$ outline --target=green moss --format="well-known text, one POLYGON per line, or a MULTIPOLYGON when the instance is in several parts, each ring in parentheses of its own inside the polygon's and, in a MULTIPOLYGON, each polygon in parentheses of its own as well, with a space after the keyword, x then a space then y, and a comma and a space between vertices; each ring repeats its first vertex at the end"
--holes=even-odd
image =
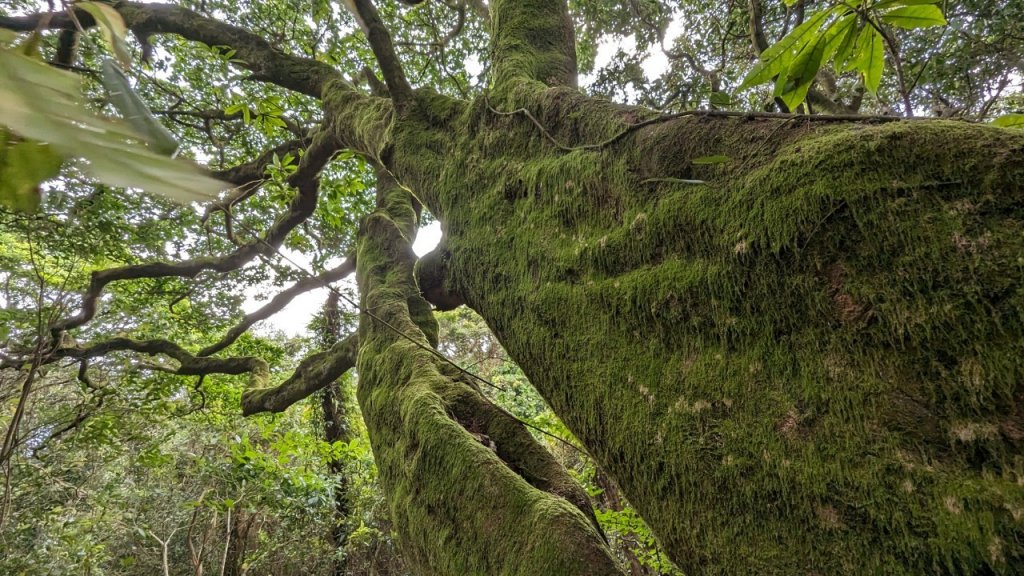
MULTIPOLYGON (((1008 131, 941 122, 859 126, 695 117, 651 126, 602 149, 560 151, 526 117, 467 114, 432 181, 419 181, 417 191, 444 225, 452 255, 451 276, 470 305, 480 312, 552 407, 617 482, 683 570, 695 574, 1012 574, 1024 560, 1024 408, 1024 259, 1024 136, 1008 131), (691 159, 716 153, 730 156, 725 165, 697 166, 691 159)), ((560 142, 599 142, 614 134, 625 110, 544 92, 535 93, 537 115, 560 142)), ((414 156, 398 145, 396 158, 414 156)))
POLYGON ((377 466, 407 562, 421 574, 512 575, 606 575, 622 574, 596 529, 585 493, 535 441, 523 426, 489 404, 478 391, 430 351, 437 339, 437 326, 429 306, 421 296, 413 278, 414 257, 410 245, 418 220, 412 193, 390 182, 384 173, 376 212, 362 224, 357 275, 364 308, 372 313, 361 316, 358 397, 371 440, 377 466))
POLYGON ((566 3, 543 0, 496 0, 490 4, 492 37, 491 42, 494 63, 493 82, 499 92, 503 92, 528 79, 551 85, 575 85, 577 73, 574 31, 566 3))

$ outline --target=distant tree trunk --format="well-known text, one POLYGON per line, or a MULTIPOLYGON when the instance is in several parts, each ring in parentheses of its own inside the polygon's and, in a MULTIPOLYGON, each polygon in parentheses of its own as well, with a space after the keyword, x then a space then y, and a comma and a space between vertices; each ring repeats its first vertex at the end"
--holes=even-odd
MULTIPOLYGON (((333 494, 334 506, 334 517, 330 536, 337 558, 333 568, 334 576, 344 576, 346 569, 346 557, 344 550, 349 537, 348 524, 350 520, 350 503, 348 475, 343 460, 333 459, 327 462, 335 483, 333 494)), ((345 391, 339 383, 335 382, 325 388, 320 395, 321 405, 324 421, 324 440, 329 443, 341 442, 346 443, 351 440, 348 418, 346 412, 349 400, 345 391)), ((326 350, 342 339, 339 323, 339 294, 331 291, 323 311, 323 324, 321 330, 321 348, 326 350)))
POLYGON ((233 515, 230 529, 227 534, 228 540, 223 565, 223 576, 245 576, 244 561, 248 546, 250 530, 256 518, 239 507, 233 515))

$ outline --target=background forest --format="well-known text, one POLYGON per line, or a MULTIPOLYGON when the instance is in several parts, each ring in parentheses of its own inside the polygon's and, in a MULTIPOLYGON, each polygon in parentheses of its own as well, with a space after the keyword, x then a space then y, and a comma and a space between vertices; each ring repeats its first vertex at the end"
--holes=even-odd
MULTIPOLYGON (((221 253, 251 239, 277 207, 291 198, 288 181, 301 159, 294 144, 305 142, 322 111, 312 98, 258 80, 237 66, 234 50, 166 35, 127 39, 131 85, 181 146, 183 156, 208 165, 220 179, 261 181, 227 202, 196 207, 100 183, 71 163, 42 187, 18 188, 0 212, 0 431, 6 435, 0 457, 0 574, 405 575, 364 426, 354 399, 355 374, 281 412, 242 417, 240 406, 248 375, 184 375, 165 357, 125 352, 40 365, 22 360, 39 354, 51 324, 75 310, 91 272, 116 266, 221 253), (253 174, 251 158, 265 158, 253 174)), ((578 55, 586 93, 670 113, 694 109, 940 117, 1024 125, 1024 2, 1015 0, 927 0, 889 4, 937 7, 948 24, 883 20, 882 60, 853 55, 850 66, 819 61, 806 79, 806 97, 792 102, 761 80, 744 82, 764 51, 834 3, 824 0, 628 0, 573 0, 578 55)), ((344 153, 322 174, 321 198, 312 217, 289 234, 281 251, 238 270, 114 283, 108 286, 101 313, 74 336, 84 343, 103 335, 168 339, 190 349, 208 348, 242 325, 230 353, 266 359, 273 384, 284 381, 306 355, 327 349, 357 325, 354 284, 342 280, 362 216, 373 210, 372 171, 361 157, 344 153), (306 306, 320 309, 302 334, 287 334, 265 321, 271 312, 302 318, 301 308, 278 306, 302 294, 306 306)), ((612 481, 590 460, 498 344, 482 319, 464 307, 440 314, 440 353, 485 381, 484 395, 530 426, 535 437, 583 484, 619 559, 631 575, 678 574, 612 481)), ((444 0, 407 7, 381 0, 379 7, 412 82, 458 98, 479 96, 489 81, 485 1, 444 0)), ((277 48, 336 66, 358 86, 378 88, 370 45, 341 2, 185 0, 176 4, 251 29, 277 48)), ((80 74, 91 110, 118 116, 100 70, 112 52, 100 29, 81 34, 41 33, 32 40, 41 59, 80 74)), ((38 2, 1 0, 0 19, 52 8, 38 2)), ((6 51, 24 45, 25 36, 0 35, 6 51)), ((16 159, 0 153, 0 168, 16 159)))

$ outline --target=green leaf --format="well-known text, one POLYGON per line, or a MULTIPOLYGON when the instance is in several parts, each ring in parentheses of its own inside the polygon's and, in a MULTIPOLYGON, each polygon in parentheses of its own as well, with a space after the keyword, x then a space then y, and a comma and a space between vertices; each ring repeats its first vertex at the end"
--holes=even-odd
POLYGON ((761 54, 760 60, 748 74, 738 88, 740 90, 769 81, 780 74, 792 61, 796 53, 802 49, 811 41, 822 34, 821 25, 827 18, 837 11, 846 8, 841 6, 836 6, 813 14, 807 20, 761 54))
POLYGON ((728 162, 732 159, 725 155, 713 155, 709 156, 699 157, 691 160, 691 163, 695 165, 710 165, 723 164, 728 162))
POLYGON ((140 143, 145 140, 128 126, 95 115, 84 106, 77 76, 8 50, 0 51, 0 123, 23 137, 48 143, 59 153, 67 157, 81 157, 87 161, 86 171, 99 180, 113 186, 139 188, 183 202, 210 200, 228 185, 203 175, 195 166, 155 154, 140 143))
POLYGON ((173 157, 180 146, 172 134, 155 118, 142 100, 132 88, 127 78, 112 60, 105 59, 102 64, 102 83, 109 93, 112 104, 154 151, 160 154, 173 157))
POLYGON ((780 75, 779 81, 784 83, 777 87, 777 94, 791 111, 797 108, 804 100, 810 87, 822 66, 836 50, 850 28, 854 28, 855 18, 854 14, 848 14, 833 23, 818 36, 804 47, 784 75, 780 75))
POLYGON ((712 106, 721 107, 727 107, 733 104, 733 99, 729 94, 722 92, 712 92, 709 97, 709 101, 712 106))
POLYGON ((857 38, 860 31, 858 27, 858 19, 854 17, 850 19, 849 24, 841 34, 834 58, 834 69, 837 74, 847 71, 855 66, 855 63, 851 61, 851 56, 856 45, 857 38))
POLYGON ((877 93, 884 67, 884 40, 878 30, 867 24, 862 30, 857 42, 856 67, 863 75, 866 88, 873 94, 877 93))
POLYGON ((948 24, 940 8, 935 5, 929 4, 927 5, 919 5, 899 7, 885 13, 881 17, 883 21, 898 27, 909 29, 938 26, 942 26, 948 24))
POLYGON ((883 0, 883 1, 868 7, 869 9, 883 11, 893 7, 902 6, 907 6, 930 5, 940 4, 943 0, 883 0))
POLYGON ((45 181, 55 177, 59 174, 63 159, 51 146, 30 140, 23 140, 13 144, 9 142, 0 149, 0 205, 17 211, 32 212, 37 211, 42 199, 42 194, 39 187, 45 181))
POLYGON ((1024 114, 1020 113, 1012 113, 1004 115, 993 120, 991 123, 996 126, 1007 128, 1013 128, 1024 129, 1024 114))
POLYGON ((86 1, 76 3, 75 6, 88 12, 95 20, 112 52, 125 69, 131 66, 131 56, 126 43, 127 27, 122 17, 110 4, 86 1))

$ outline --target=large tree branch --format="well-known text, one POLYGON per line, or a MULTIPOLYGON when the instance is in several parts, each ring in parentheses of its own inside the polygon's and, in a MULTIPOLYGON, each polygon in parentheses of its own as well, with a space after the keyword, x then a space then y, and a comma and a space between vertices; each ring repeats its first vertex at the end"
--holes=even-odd
POLYGON ((524 79, 539 81, 550 86, 558 85, 577 86, 577 72, 574 29, 565 0, 496 0, 491 4, 493 66, 494 72, 493 85, 499 92, 510 89, 524 79))
POLYGON ((50 356, 50 362, 62 358, 71 358, 83 361, 107 355, 112 352, 129 351, 151 355, 162 355, 176 360, 180 365, 176 368, 158 368, 173 374, 193 376, 203 376, 216 373, 233 375, 250 374, 250 387, 256 388, 265 386, 269 375, 269 365, 261 358, 252 356, 225 358, 197 357, 174 342, 162 339, 138 340, 122 337, 116 337, 84 347, 67 347, 57 348, 50 356))
POLYGON ((436 351, 437 325, 429 306, 421 297, 413 275, 415 256, 410 248, 419 220, 419 201, 384 171, 378 170, 378 209, 365 220, 360 233, 357 274, 361 297, 359 375, 358 397, 380 474, 403 549, 415 572, 430 574, 460 574, 475 573, 521 575, 545 574, 607 576, 622 574, 588 515, 591 511, 586 495, 558 463, 540 447, 521 423, 495 410, 485 409, 486 399, 455 367, 438 359, 436 351), (454 500, 445 487, 455 483, 468 489, 454 500), (435 535, 439 533, 451 535, 440 541, 435 535))
POLYGON ((352 5, 363 27, 371 48, 380 67, 391 97, 397 105, 410 101, 412 96, 412 89, 406 77, 394 48, 391 36, 371 0, 353 0, 352 5))
POLYGON ((335 344, 328 350, 314 354, 303 360, 295 370, 292 376, 281 384, 273 388, 251 388, 242 395, 242 413, 247 416, 262 412, 282 412, 292 405, 336 381, 346 372, 355 366, 359 348, 359 339, 357 334, 353 334, 335 344))
MULTIPOLYGON (((310 138, 289 140, 263 152, 260 156, 251 161, 225 169, 210 172, 212 177, 240 186, 263 180, 265 176, 267 166, 274 162, 274 156, 281 158, 290 153, 296 154, 311 143, 310 138)), ((218 208, 225 205, 224 200, 212 204, 211 209, 218 208)), ((231 204, 237 203, 238 199, 234 199, 231 204)))
MULTIPOLYGON (((328 80, 341 78, 341 74, 331 66, 313 59, 290 55, 272 46, 267 40, 240 27, 207 17, 182 7, 169 4, 146 4, 134 2, 119 2, 114 6, 123 17, 128 28, 138 37, 144 39, 155 34, 176 34, 193 41, 201 42, 210 46, 228 46, 236 51, 232 62, 254 73, 253 79, 272 83, 319 99, 328 80)), ((74 20, 68 12, 40 13, 16 17, 0 17, 0 28, 26 32, 42 28, 76 30, 75 18, 82 26, 91 27, 96 23, 88 12, 80 9, 75 11, 74 20)))

